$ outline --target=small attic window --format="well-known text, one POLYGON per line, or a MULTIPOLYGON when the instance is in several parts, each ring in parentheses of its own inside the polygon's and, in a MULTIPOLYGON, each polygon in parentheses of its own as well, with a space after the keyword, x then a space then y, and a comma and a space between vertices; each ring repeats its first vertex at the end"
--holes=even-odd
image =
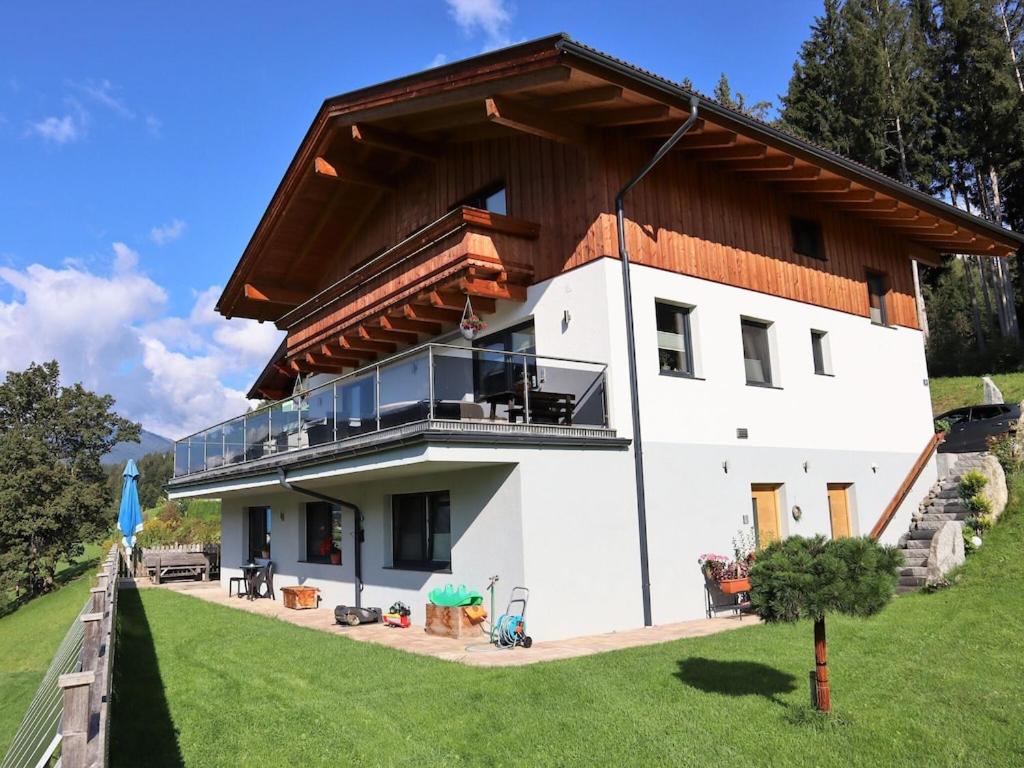
POLYGON ((820 221, 797 217, 791 217, 792 246, 794 253, 819 260, 825 260, 824 246, 820 221))
POLYGON ((453 208, 464 206, 472 207, 507 216, 506 193, 505 183, 501 183, 493 184, 470 195, 455 204, 453 208))

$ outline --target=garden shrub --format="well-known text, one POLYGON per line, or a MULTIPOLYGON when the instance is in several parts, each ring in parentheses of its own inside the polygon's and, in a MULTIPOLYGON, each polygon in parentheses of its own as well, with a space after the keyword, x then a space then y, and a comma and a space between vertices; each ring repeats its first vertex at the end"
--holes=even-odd
POLYGON ((1001 435, 989 437, 987 441, 988 450, 999 462, 1008 477, 1022 467, 1022 460, 1021 449, 1015 434, 1005 433, 1001 435))

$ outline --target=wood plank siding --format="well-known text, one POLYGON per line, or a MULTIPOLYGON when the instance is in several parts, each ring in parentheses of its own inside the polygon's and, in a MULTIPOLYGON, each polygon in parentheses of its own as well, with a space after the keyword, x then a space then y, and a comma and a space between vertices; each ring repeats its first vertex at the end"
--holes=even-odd
MULTIPOLYGON (((909 247, 902 238, 859 219, 689 156, 683 150, 670 155, 627 201, 627 240, 632 260, 641 264, 868 317, 866 269, 885 273, 890 278, 889 317, 893 324, 917 328, 909 247), (827 259, 822 261, 794 254, 791 245, 790 215, 820 219, 827 259)), ((447 212, 453 204, 496 182, 505 182, 509 216, 540 224, 537 240, 503 238, 500 257, 533 266, 535 283, 602 257, 618 258, 613 209, 615 192, 650 157, 650 147, 609 130, 579 147, 528 136, 513 136, 453 145, 434 163, 419 164, 402 178, 399 193, 382 196, 343 252, 328 259, 323 249, 312 250, 303 269, 316 274, 318 290, 343 279, 357 265, 447 212)), ((412 275, 397 274, 382 291, 395 290, 412 275)))

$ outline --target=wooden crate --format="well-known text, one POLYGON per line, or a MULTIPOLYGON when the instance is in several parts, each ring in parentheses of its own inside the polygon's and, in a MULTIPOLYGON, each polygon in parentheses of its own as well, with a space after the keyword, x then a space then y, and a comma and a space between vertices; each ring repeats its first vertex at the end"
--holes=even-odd
POLYGON ((285 608, 294 609, 309 609, 318 607, 319 593, 319 589, 314 587, 300 586, 287 586, 280 589, 283 596, 283 600, 285 608))
POLYGON ((479 636, 481 629, 470 621, 462 607, 450 607, 440 606, 430 603, 426 604, 426 613, 425 632, 434 635, 449 637, 456 639, 479 636))

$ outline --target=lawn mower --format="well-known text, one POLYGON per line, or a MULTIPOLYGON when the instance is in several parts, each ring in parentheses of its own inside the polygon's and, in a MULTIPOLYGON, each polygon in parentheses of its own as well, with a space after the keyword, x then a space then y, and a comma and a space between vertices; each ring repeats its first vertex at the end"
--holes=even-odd
POLYGON ((371 607, 367 608, 339 605, 334 610, 335 619, 337 623, 353 627, 361 624, 381 622, 383 613, 382 608, 377 608, 371 607))

